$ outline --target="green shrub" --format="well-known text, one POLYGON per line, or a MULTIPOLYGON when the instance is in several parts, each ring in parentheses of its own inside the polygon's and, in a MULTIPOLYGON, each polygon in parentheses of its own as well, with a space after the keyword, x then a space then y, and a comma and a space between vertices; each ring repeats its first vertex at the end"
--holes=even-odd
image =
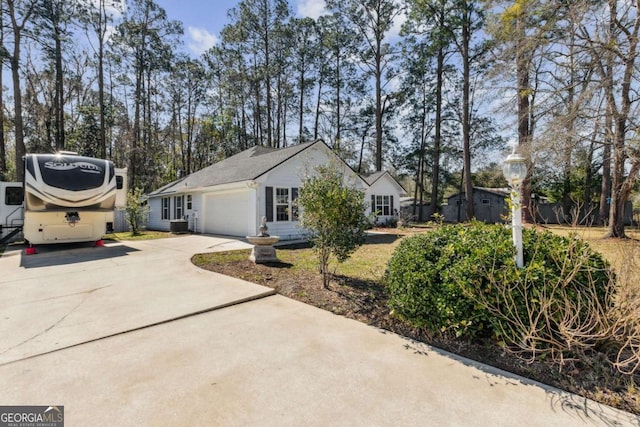
POLYGON ((453 331, 459 336, 473 337, 485 330, 488 325, 487 312, 479 306, 469 295, 469 289, 487 287, 484 272, 485 263, 492 262, 501 251, 507 256, 499 256, 500 262, 510 257, 513 252, 512 246, 508 241, 508 230, 498 227, 490 227, 479 223, 472 226, 446 225, 428 233, 416 235, 405 239, 400 243, 388 264, 386 282, 389 288, 391 310, 401 318, 418 327, 424 327, 433 332, 453 331), (474 259, 483 261, 473 263, 474 259))
POLYGON ((511 230, 503 226, 475 222, 467 225, 447 225, 428 233, 410 237, 402 241, 389 261, 386 278, 390 295, 389 306, 398 317, 417 327, 424 327, 435 333, 450 333, 470 339, 492 337, 507 347, 534 357, 543 354, 565 357, 568 352, 579 352, 596 345, 606 337, 607 314, 611 305, 612 273, 607 262, 580 239, 561 237, 548 232, 523 229, 525 267, 519 270, 515 265, 511 230))

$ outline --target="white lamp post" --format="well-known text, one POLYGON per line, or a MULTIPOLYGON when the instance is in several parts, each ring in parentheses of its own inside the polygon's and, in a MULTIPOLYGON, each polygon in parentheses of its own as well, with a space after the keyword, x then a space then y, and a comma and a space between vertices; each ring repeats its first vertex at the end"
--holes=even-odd
POLYGON ((505 159, 503 167, 503 173, 511 188, 512 212, 512 229, 514 245, 516 248, 516 266, 521 269, 524 265, 522 235, 522 224, 521 197, 520 193, 521 189, 521 185, 527 175, 527 170, 525 158, 516 152, 515 146, 513 152, 505 159))

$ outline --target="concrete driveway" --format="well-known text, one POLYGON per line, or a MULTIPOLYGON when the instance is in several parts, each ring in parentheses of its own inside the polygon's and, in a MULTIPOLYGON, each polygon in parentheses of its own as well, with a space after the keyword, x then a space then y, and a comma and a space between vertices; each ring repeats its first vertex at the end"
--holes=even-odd
POLYGON ((638 417, 472 362, 375 328, 272 294, 270 289, 198 269, 189 263, 192 253, 247 246, 242 242, 206 236, 187 236, 178 238, 108 245, 103 248, 52 248, 28 258, 11 248, 0 260, 0 405, 65 405, 66 426, 215 425, 349 425, 418 425, 517 426, 640 425, 638 417))
POLYGON ((195 313, 214 309, 273 294, 271 289, 207 272, 196 267, 188 261, 194 253, 245 247, 251 247, 241 241, 205 236, 186 236, 177 238, 108 244, 104 247, 97 248, 90 245, 61 245, 39 246, 37 255, 25 256, 20 249, 11 247, 0 260, 0 311, 2 318, 0 325, 0 363, 5 363, 153 325, 195 313))

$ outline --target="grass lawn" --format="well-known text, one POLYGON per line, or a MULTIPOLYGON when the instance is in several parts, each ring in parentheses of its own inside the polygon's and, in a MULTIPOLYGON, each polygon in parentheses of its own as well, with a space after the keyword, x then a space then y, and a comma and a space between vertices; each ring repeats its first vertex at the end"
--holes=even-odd
POLYGON ((135 235, 130 232, 126 232, 112 233, 104 235, 103 238, 105 240, 114 240, 118 241, 133 240, 148 240, 166 238, 176 237, 180 235, 178 235, 167 232, 147 230, 144 230, 135 235))
POLYGON ((640 275, 640 267, 637 263, 638 256, 640 253, 640 230, 635 228, 627 227, 626 232, 628 239, 603 239, 606 231, 605 227, 581 227, 575 228, 564 226, 548 226, 548 229, 557 234, 567 236, 573 233, 589 243, 591 247, 602 254, 611 264, 617 272, 630 267, 636 269, 633 273, 640 275))

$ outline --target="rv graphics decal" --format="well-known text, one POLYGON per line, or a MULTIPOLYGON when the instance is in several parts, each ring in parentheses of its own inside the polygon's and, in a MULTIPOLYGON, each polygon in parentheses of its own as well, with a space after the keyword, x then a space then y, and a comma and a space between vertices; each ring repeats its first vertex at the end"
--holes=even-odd
POLYGON ((98 174, 102 173, 102 169, 100 166, 90 163, 81 161, 77 162, 52 161, 48 161, 44 163, 44 167, 48 169, 59 171, 65 171, 75 169, 79 169, 83 172, 87 173, 98 174))

